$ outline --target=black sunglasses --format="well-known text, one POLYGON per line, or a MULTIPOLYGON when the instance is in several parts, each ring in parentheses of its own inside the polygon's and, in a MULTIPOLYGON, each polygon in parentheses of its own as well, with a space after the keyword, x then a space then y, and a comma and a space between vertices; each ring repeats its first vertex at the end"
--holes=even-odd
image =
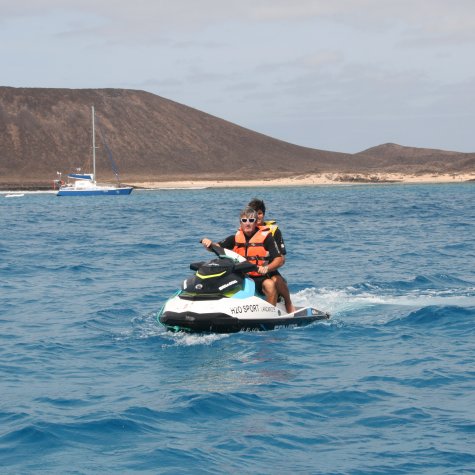
POLYGON ((248 223, 246 222, 253 223, 256 221, 256 218, 241 218, 241 222, 244 223, 248 223))

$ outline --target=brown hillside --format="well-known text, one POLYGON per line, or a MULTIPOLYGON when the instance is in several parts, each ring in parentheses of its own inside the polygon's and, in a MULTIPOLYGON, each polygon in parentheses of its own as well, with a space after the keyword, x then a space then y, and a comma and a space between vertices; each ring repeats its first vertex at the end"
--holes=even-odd
POLYGON ((306 148, 275 139, 238 126, 194 109, 143 91, 112 89, 56 89, 0 87, 0 186, 11 184, 48 186, 56 176, 56 171, 67 173, 80 167, 86 172, 91 158, 91 106, 95 105, 96 115, 97 174, 100 180, 112 180, 113 176, 99 133, 104 135, 120 170, 122 182, 132 182, 198 178, 241 179, 247 176, 253 179, 268 178, 326 172, 357 173, 384 171, 414 172, 433 171, 441 172, 474 170, 474 154, 417 149, 390 144, 372 148, 354 155, 306 148))
POLYGON ((411 147, 403 146, 391 143, 376 146, 361 152, 354 155, 355 159, 361 159, 366 163, 372 163, 388 172, 425 173, 445 173, 470 172, 475 170, 475 153, 465 153, 432 149, 411 147))
POLYGON ((103 179, 112 179, 113 175, 101 143, 99 129, 103 133, 120 170, 122 181, 161 180, 196 177, 241 178, 246 175, 254 178, 326 171, 336 166, 351 166, 352 155, 310 149, 286 143, 246 129, 199 111, 146 92, 114 89, 84 90, 17 88, 0 87, 0 182, 50 183, 58 170, 67 173, 81 166, 85 172, 91 155, 91 106, 95 105, 96 115, 97 175, 103 179))

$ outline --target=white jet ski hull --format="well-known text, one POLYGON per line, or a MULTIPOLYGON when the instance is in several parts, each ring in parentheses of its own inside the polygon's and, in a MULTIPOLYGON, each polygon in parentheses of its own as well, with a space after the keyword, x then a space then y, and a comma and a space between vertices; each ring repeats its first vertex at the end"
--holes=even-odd
POLYGON ((231 298, 222 298, 218 300, 209 300, 195 301, 182 298, 178 295, 169 300, 158 317, 159 322, 170 330, 175 331, 226 333, 233 333, 241 331, 265 331, 285 327, 298 327, 308 325, 316 321, 329 319, 331 315, 310 307, 298 308, 293 314, 287 314, 283 304, 271 305, 262 299, 255 296, 243 299, 231 298))

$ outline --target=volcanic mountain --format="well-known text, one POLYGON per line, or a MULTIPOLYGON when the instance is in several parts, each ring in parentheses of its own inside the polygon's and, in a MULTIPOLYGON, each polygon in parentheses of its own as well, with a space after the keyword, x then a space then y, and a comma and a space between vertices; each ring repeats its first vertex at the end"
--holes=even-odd
POLYGON ((111 150, 124 182, 134 182, 196 179, 259 179, 331 172, 340 173, 369 173, 390 171, 418 173, 427 172, 441 173, 471 171, 475 170, 475 154, 471 154, 405 147, 393 144, 381 145, 356 154, 341 153, 308 148, 284 142, 239 126, 200 111, 144 91, 117 89, 64 89, 0 87, 0 185, 49 186, 58 172, 69 173, 79 168, 89 172, 92 153, 91 106, 95 107, 96 117, 97 174, 101 180, 110 180, 114 178, 106 150, 111 150))

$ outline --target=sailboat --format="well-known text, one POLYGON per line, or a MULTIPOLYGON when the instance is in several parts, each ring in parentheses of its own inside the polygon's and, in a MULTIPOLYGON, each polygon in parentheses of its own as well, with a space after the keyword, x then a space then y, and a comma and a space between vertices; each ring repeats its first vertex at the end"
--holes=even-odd
MULTIPOLYGON (((95 115, 94 106, 92 106, 92 146, 93 154, 92 158, 93 168, 92 173, 74 173, 68 174, 68 178, 73 180, 72 182, 64 184, 59 180, 60 186, 56 196, 83 196, 106 195, 128 195, 132 192, 133 188, 129 186, 97 184, 96 179, 96 157, 95 134, 95 115)), ((58 179, 54 182, 58 183, 58 179)))

